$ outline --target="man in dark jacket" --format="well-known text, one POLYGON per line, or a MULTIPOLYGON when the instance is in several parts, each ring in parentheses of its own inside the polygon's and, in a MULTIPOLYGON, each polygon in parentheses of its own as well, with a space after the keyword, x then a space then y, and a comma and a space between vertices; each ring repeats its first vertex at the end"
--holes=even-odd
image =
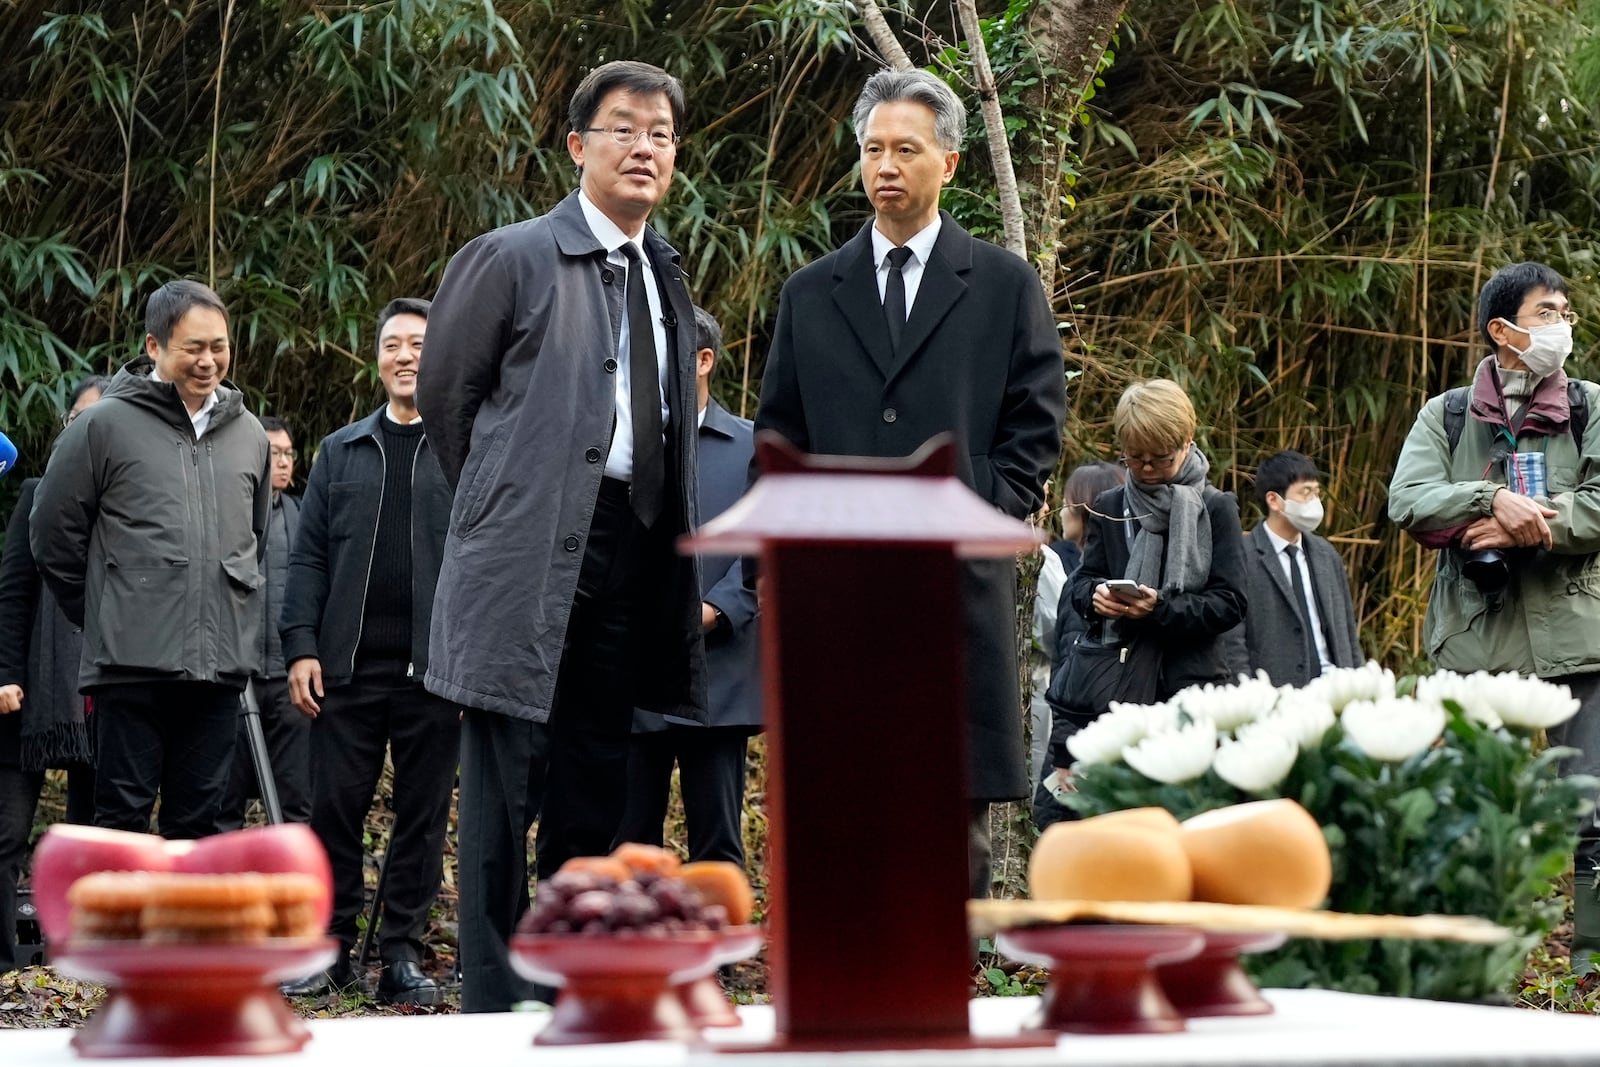
POLYGON ((356 981, 350 957, 364 900, 363 830, 388 749, 392 753, 394 826, 389 840, 379 948, 383 966, 378 999, 390 1003, 437 1004, 443 993, 421 970, 422 934, 441 879, 443 849, 458 752, 459 725, 456 706, 424 690, 430 623, 451 498, 415 405, 415 386, 430 305, 425 299, 393 299, 378 316, 377 364, 388 402, 373 414, 324 438, 309 476, 279 621, 292 703, 312 720, 312 826, 328 851, 334 874, 334 904, 328 932, 341 943, 340 955, 328 972, 291 987, 291 993, 310 994, 356 981))
MULTIPOLYGON (((286 492, 293 480, 296 454, 287 423, 276 416, 259 417, 271 447, 272 508, 269 515, 262 601, 263 619, 264 669, 249 685, 259 713, 271 774, 285 821, 307 823, 311 815, 310 772, 310 719, 299 711, 291 701, 278 626, 286 583, 290 551, 299 523, 300 499, 286 492)), ((241 717, 233 769, 218 828, 220 832, 243 827, 248 798, 259 794, 256 771, 245 724, 241 717)))
MULTIPOLYGON (((637 711, 628 759, 628 794, 619 840, 662 845, 673 767, 678 766, 691 861, 723 860, 743 865, 742 820, 747 739, 761 728, 762 702, 755 593, 744 583, 742 563, 737 557, 701 558, 702 626, 705 635, 710 719, 706 724, 637 711)), ((722 350, 722 331, 716 320, 701 307, 693 308, 698 334, 696 390, 699 407, 699 510, 702 521, 709 521, 735 503, 744 493, 753 447, 753 423, 734 416, 710 398, 710 380, 722 350)))
POLYGON ((537 870, 542 879, 573 855, 607 852, 620 823, 634 707, 705 720, 700 591, 693 559, 674 554, 674 538, 696 526, 694 320, 677 253, 647 225, 648 214, 669 188, 685 104, 678 80, 648 64, 620 61, 595 67, 570 100, 567 150, 581 171, 580 188, 545 216, 480 235, 453 257, 431 316, 434 343, 418 395, 441 466, 457 491, 435 613, 427 682, 431 690, 466 706, 462 739, 460 894, 463 1011, 502 1010, 531 991, 509 968, 506 945, 516 919, 527 907, 526 834, 538 815, 537 870))
MULTIPOLYGON (((1061 347, 1052 314, 1036 276, 1023 260, 969 234, 938 207, 942 188, 954 175, 967 118, 962 103, 942 81, 922 71, 883 71, 868 79, 852 116, 861 152, 863 186, 875 210, 875 219, 845 246, 799 271, 785 283, 755 422, 814 454, 898 457, 908 455, 938 433, 954 434, 961 479, 981 497, 1015 519, 1029 518, 1042 504, 1044 483, 1058 460, 1066 404, 1061 347)), ((1022 798, 1028 791, 1018 678, 1014 564, 1008 559, 964 563, 968 740, 974 896, 986 896, 989 888, 989 802, 1022 798)), ((934 783, 932 788, 961 788, 959 783, 934 783)))
POLYGON ((195 838, 214 832, 231 766, 241 690, 261 666, 260 564, 270 503, 269 446, 264 432, 226 376, 231 356, 226 309, 214 291, 184 279, 161 286, 146 303, 145 355, 125 366, 113 379, 100 402, 85 410, 59 437, 35 497, 30 540, 41 573, 68 619, 84 628, 79 688, 93 696, 99 754, 95 819, 99 826, 147 832, 158 792, 161 798, 160 830, 168 838, 195 838))
POLYGON ((1249 534, 1245 573, 1248 610, 1244 623, 1250 671, 1265 670, 1274 684, 1300 686, 1333 667, 1358 667, 1363 659, 1345 565, 1329 543, 1314 533, 1324 517, 1319 473, 1307 456, 1295 451, 1283 451, 1266 458, 1258 468, 1254 486, 1268 517, 1249 534))

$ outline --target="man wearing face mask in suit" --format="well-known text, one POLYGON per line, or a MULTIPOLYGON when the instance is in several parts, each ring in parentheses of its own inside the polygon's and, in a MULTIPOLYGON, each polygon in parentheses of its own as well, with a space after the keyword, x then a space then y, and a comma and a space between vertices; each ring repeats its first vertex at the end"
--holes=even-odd
POLYGON ((1319 472, 1307 457, 1297 451, 1282 451, 1261 462, 1256 472, 1255 490, 1268 516, 1247 536, 1246 587, 1249 607, 1244 623, 1250 671, 1265 670, 1275 685, 1303 685, 1329 668, 1360 666, 1363 660, 1347 576, 1338 554, 1328 542, 1314 533, 1324 518, 1319 472))
MULTIPOLYGON (((1550 732, 1552 742, 1579 748, 1583 754, 1565 762, 1565 772, 1600 773, 1600 419, 1600 385, 1568 379, 1562 368, 1572 346, 1572 314, 1565 280, 1543 263, 1519 263, 1500 269, 1485 285, 1478 302, 1478 325, 1490 349, 1467 390, 1452 390, 1426 402, 1405 443, 1390 486, 1389 517, 1427 547, 1440 549, 1424 627, 1426 651, 1438 667, 1462 673, 1515 671, 1567 686, 1582 705, 1576 715, 1550 732)), ((1600 902, 1592 885, 1600 856, 1600 827, 1592 814, 1582 819, 1576 866, 1573 972, 1592 972, 1591 953, 1600 952, 1600 902)))

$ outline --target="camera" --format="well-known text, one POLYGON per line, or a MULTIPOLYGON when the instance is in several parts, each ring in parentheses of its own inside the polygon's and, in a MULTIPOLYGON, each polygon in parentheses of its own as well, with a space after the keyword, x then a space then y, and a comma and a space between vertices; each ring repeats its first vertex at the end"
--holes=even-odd
POLYGON ((1480 592, 1487 595, 1502 592, 1510 582, 1510 562, 1500 549, 1487 548, 1461 552, 1460 568, 1462 575, 1475 584, 1480 592))

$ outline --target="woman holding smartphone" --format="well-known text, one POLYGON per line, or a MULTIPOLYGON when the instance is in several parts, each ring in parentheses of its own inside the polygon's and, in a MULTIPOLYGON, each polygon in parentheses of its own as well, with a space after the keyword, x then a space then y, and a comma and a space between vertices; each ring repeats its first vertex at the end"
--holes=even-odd
POLYGON ((1135 382, 1121 394, 1112 423, 1128 475, 1125 485, 1098 495, 1086 516, 1082 561, 1071 582, 1071 604, 1103 644, 1151 643, 1159 655, 1154 699, 1161 700, 1192 684, 1226 681, 1245 669, 1243 642, 1225 636, 1243 621, 1246 609, 1244 547, 1236 498, 1208 484, 1209 462, 1192 440, 1198 421, 1191 401, 1177 383, 1162 378, 1135 382))

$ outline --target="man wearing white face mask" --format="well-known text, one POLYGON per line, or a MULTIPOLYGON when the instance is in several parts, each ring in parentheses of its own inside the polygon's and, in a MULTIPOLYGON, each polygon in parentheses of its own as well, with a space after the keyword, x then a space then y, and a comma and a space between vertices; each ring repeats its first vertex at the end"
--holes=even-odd
POLYGON ((1282 451, 1261 462, 1256 472, 1255 490, 1268 516, 1247 537, 1246 566, 1247 612, 1244 625, 1251 672, 1265 670, 1275 685, 1302 685, 1331 667, 1357 667, 1364 661, 1346 571, 1337 553, 1325 539, 1314 534, 1324 518, 1319 471, 1307 457, 1296 451, 1282 451))
MULTIPOLYGON (((1567 685, 1582 704, 1578 714, 1551 732, 1553 741, 1583 750, 1564 769, 1589 774, 1600 772, 1600 428, 1590 416, 1600 404, 1600 385, 1569 381, 1561 368, 1572 347, 1572 315, 1564 279, 1542 263, 1520 263, 1498 270, 1480 293, 1478 324, 1493 353, 1479 364, 1469 392, 1455 390, 1427 401, 1405 443, 1390 486, 1389 516, 1425 546, 1440 550, 1425 623, 1426 649, 1437 666, 1459 672, 1512 670, 1567 685)), ((1591 814, 1580 825, 1572 966, 1579 975, 1594 970, 1590 955, 1600 951, 1600 901, 1593 890, 1595 866, 1600 859, 1600 826, 1591 814)))

